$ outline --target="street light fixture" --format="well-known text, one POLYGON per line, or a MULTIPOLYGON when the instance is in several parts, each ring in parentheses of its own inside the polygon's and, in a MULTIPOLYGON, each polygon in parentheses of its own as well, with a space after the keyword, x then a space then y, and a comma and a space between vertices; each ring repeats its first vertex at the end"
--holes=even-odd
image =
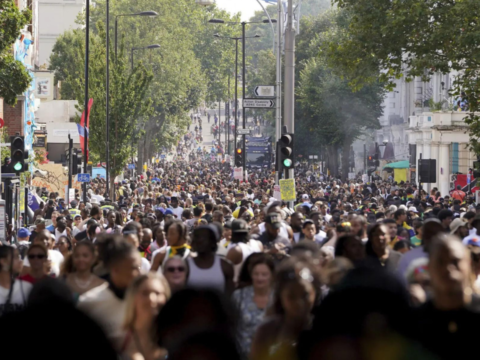
POLYGON ((116 15, 115 18, 115 56, 117 56, 117 45, 118 27, 118 18, 120 17, 135 16, 150 17, 154 17, 158 16, 158 13, 154 11, 141 11, 143 12, 128 14, 124 14, 116 15))
MULTIPOLYGON (((246 85, 246 79, 245 75, 246 65, 246 46, 245 42, 246 36, 246 24, 255 24, 268 23, 273 22, 273 19, 259 22, 227 22, 221 19, 210 19, 208 23, 223 24, 229 24, 242 25, 242 38, 241 36, 242 42, 242 68, 243 66, 242 73, 242 97, 245 101, 246 85)), ((246 116, 245 107, 243 107, 242 112, 243 124, 243 128, 247 127, 246 126, 246 116)), ((245 135, 242 135, 243 139, 243 150, 245 153, 245 139, 246 141, 245 135)), ((245 158, 243 158, 243 168, 245 171, 245 158)), ((244 181, 245 179, 245 172, 244 174, 244 181)), ((258 35, 253 37, 259 37, 258 35)), ((236 131, 237 133, 237 126, 236 131)), ((237 101, 237 99, 234 100, 237 101)))
MULTIPOLYGON (((212 36, 217 38, 235 40, 235 50, 236 48, 235 55, 235 110, 234 117, 235 127, 234 138, 235 144, 237 140, 238 117, 238 109, 237 105, 238 95, 237 93, 239 76, 238 71, 238 41, 243 39, 241 37, 234 37, 222 36, 217 33, 212 36)), ((254 38, 260 38, 261 36, 257 34, 253 36, 249 37, 245 37, 245 39, 254 38)), ((229 128, 227 132, 228 136, 227 142, 229 145, 229 137, 230 133, 229 128)), ((224 21, 217 19, 212 19, 215 21, 224 21)))
POLYGON ((133 72, 133 60, 134 52, 135 50, 150 49, 156 49, 162 47, 158 44, 154 44, 143 47, 135 47, 131 48, 131 68, 133 72))

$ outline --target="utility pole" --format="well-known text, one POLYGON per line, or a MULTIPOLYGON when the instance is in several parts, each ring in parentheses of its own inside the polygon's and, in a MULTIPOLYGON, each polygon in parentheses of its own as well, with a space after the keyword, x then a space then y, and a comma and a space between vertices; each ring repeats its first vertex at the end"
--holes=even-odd
MULTIPOLYGON (((295 75, 295 39, 296 33, 293 24, 293 0, 288 0, 288 13, 287 26, 285 32, 285 76, 284 115, 284 124, 287 128, 287 131, 294 134, 294 104, 295 96, 294 98, 295 75)), ((288 178, 294 178, 294 170, 293 168, 288 171, 288 178)))
POLYGON ((230 93, 230 74, 229 72, 228 79, 228 99, 226 103, 226 111, 225 109, 227 115, 226 116, 226 144, 224 152, 229 155, 230 155, 230 145, 229 147, 230 141, 230 104, 231 100, 230 93))
MULTIPOLYGON (((276 62, 276 133, 276 143, 280 140, 281 136, 282 116, 281 110, 282 102, 281 96, 282 94, 282 89, 281 85, 282 81, 282 68, 281 70, 282 62, 282 41, 283 19, 283 9, 282 0, 277 1, 278 6, 277 27, 276 62)), ((278 169, 275 173, 275 183, 279 185, 280 174, 279 174, 278 169)))
MULTIPOLYGON (((88 135, 87 128, 89 113, 88 105, 89 101, 88 81, 89 79, 89 33, 90 11, 90 0, 86 0, 86 30, 85 61, 85 85, 84 108, 84 115, 85 113, 84 122, 84 173, 87 173, 87 169, 88 157, 87 158, 88 150, 88 135)), ((83 182, 83 200, 85 204, 87 201, 87 184, 83 182)))
POLYGON ((109 189, 110 191, 109 176, 109 117, 109 81, 110 83, 109 76, 109 50, 110 52, 109 43, 109 0, 107 0, 106 3, 106 191, 107 193, 106 198, 108 199, 110 196, 109 189))
POLYGON ((219 98, 219 110, 218 127, 218 144, 220 147, 221 139, 221 101, 219 98))
POLYGON ((69 196, 70 190, 72 187, 72 180, 73 160, 73 140, 69 133, 68 137, 69 141, 69 151, 68 170, 68 187, 67 192, 65 196, 67 204, 69 203, 69 196))
MULTIPOLYGON (((245 101, 246 85, 246 80, 245 76, 246 70, 246 47, 245 40, 246 26, 247 22, 242 22, 242 52, 243 62, 242 77, 243 97, 242 95, 243 102, 245 101)), ((246 183, 246 175, 245 177, 246 169, 246 145, 245 141, 246 139, 246 135, 242 135, 243 141, 242 149, 243 153, 243 179, 246 183)), ((245 107, 242 103, 243 115, 243 128, 246 129, 246 116, 245 107)))

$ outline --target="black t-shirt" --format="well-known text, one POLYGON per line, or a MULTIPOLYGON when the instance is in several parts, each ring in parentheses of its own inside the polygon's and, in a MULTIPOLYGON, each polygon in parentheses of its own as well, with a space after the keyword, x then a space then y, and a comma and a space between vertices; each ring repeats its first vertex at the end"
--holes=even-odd
POLYGON ((52 215, 53 211, 54 211, 56 210, 52 207, 48 207, 45 214, 45 219, 51 220, 52 215))
POLYGON ((266 249, 273 247, 276 244, 282 244, 286 247, 285 248, 286 253, 289 253, 291 248, 291 242, 287 239, 284 237, 279 235, 279 236, 272 241, 268 236, 267 232, 266 231, 260 235, 256 235, 252 236, 252 238, 261 242, 266 249))
POLYGON ((208 223, 211 223, 212 222, 212 218, 213 218, 212 214, 206 214, 201 218, 207 220, 208 223))
POLYGON ((478 327, 480 323, 480 298, 475 295, 470 305, 464 308, 453 311, 442 311, 436 308, 431 300, 416 310, 416 316, 417 322, 415 328, 415 338, 427 349, 436 355, 441 359, 467 359, 475 356, 478 350, 478 327))

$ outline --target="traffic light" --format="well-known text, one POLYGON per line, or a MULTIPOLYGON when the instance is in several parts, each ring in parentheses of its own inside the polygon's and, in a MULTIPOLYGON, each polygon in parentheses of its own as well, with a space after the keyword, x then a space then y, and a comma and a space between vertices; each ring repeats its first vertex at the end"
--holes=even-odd
POLYGON ((280 164, 283 169, 294 169, 294 134, 290 133, 286 133, 281 136, 279 141, 280 151, 280 164))
POLYGON ((81 150, 77 149, 73 149, 72 169, 72 175, 76 175, 77 174, 82 173, 82 154, 81 150))
POLYGON ((379 158, 379 156, 378 151, 374 156, 374 166, 377 167, 380 165, 379 158))
POLYGON ((10 140, 11 146, 11 160, 10 171, 17 174, 23 172, 27 170, 27 166, 24 160, 28 158, 28 153, 25 149, 24 137, 19 135, 14 135, 16 136, 11 136, 10 140))
POLYGON ((237 145, 235 152, 235 167, 243 167, 244 161, 243 147, 242 149, 241 145, 237 145))

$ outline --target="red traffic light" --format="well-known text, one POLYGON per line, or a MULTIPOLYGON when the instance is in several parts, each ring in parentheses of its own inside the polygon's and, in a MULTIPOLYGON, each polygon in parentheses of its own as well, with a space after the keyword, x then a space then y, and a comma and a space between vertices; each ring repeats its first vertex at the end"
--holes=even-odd
POLYGON ((373 156, 368 156, 368 160, 371 161, 373 160, 373 156))

